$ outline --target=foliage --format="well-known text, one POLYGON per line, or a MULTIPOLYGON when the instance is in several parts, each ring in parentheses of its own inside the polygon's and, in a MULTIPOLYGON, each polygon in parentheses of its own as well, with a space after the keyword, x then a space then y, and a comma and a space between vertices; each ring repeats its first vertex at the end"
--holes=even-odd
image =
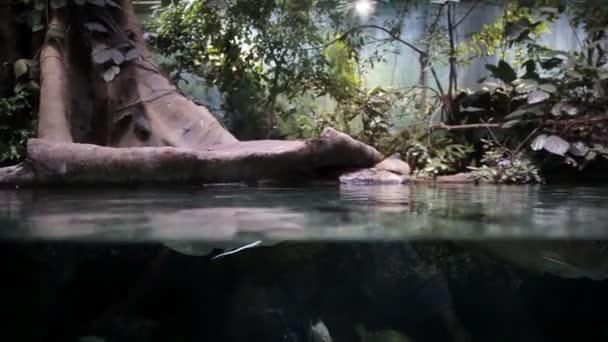
POLYGON ((509 183, 516 184, 537 183, 542 182, 539 170, 534 163, 521 152, 514 153, 506 148, 498 146, 493 142, 486 140, 484 143, 485 154, 481 160, 482 167, 469 167, 472 171, 473 177, 479 181, 495 183, 509 183))
POLYGON ((23 89, 10 97, 4 98, 0 98, 0 165, 5 165, 15 163, 21 160, 25 157, 26 142, 33 134, 35 126, 35 122, 31 107, 30 96, 23 89))
POLYGON ((181 3, 160 10, 150 28, 155 34, 151 42, 157 51, 164 53, 175 52, 178 70, 198 74, 227 94, 225 106, 233 113, 233 120, 240 120, 239 116, 257 116, 266 121, 267 130, 274 128, 277 99, 280 95, 289 98, 295 98, 310 90, 320 93, 332 93, 330 85, 343 79, 330 77, 328 69, 335 68, 335 76, 342 72, 339 65, 328 65, 327 59, 322 50, 310 48, 324 44, 322 31, 315 19, 322 11, 316 8, 313 1, 275 1, 265 0, 252 7, 245 1, 225 2, 196 1, 189 4, 181 3))

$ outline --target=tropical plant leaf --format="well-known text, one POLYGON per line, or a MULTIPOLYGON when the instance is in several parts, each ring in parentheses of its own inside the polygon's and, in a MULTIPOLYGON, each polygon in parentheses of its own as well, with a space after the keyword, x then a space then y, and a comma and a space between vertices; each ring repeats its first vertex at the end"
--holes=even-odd
POLYGON ((114 62, 116 65, 120 65, 124 62, 125 58, 125 57, 122 53, 122 52, 117 49, 112 49, 112 58, 114 62))
POLYGON ((584 142, 578 141, 571 144, 569 149, 568 152, 577 157, 582 157, 586 155, 589 151, 590 149, 584 142))
POLYGON ((93 52, 93 61, 97 64, 103 64, 109 61, 113 58, 113 50, 111 49, 107 49, 107 48, 102 50, 96 51, 93 52))
POLYGON ((135 59, 141 56, 142 53, 140 49, 136 47, 131 49, 125 54, 125 59, 126 61, 130 61, 135 59))
POLYGON ((110 82, 115 79, 115 78, 120 72, 120 68, 117 66, 112 66, 109 68, 104 72, 102 76, 105 82, 110 82))
POLYGON ((537 90, 538 88, 538 83, 536 80, 532 79, 518 79, 512 83, 516 85, 515 89, 518 93, 522 94, 529 93, 537 90))
POLYGON ((546 83, 539 85, 539 89, 544 91, 548 93, 554 93, 557 91, 557 87, 553 84, 549 83, 546 83))
POLYGON ((107 33, 108 31, 106 27, 102 24, 97 22, 88 22, 83 25, 87 28, 86 29, 92 32, 96 32, 107 33))
POLYGON ((512 120, 505 123, 501 126, 502 128, 507 129, 511 128, 521 123, 522 121, 519 119, 514 119, 516 120, 512 120))
POLYGON ((87 0, 88 3, 95 5, 99 7, 105 7, 106 3, 104 0, 87 0))
POLYGON ((541 134, 535 138, 531 144, 531 146, 532 150, 537 151, 539 151, 543 149, 545 143, 548 138, 548 135, 544 134, 541 134))
POLYGON ((537 90, 535 91, 534 91, 528 95, 527 100, 528 104, 532 105, 533 104, 537 104, 543 102, 548 99, 550 98, 550 94, 542 90, 537 90))
POLYGON ((20 59, 15 62, 13 66, 15 78, 16 79, 27 73, 28 69, 28 65, 27 60, 23 59, 20 59))
POLYGON ((523 116, 529 112, 528 108, 524 108, 526 109, 520 109, 513 112, 504 117, 505 120, 510 120, 522 117, 523 116))
POLYGON ((509 64, 503 60, 500 60, 497 66, 490 64, 488 64, 484 67, 491 72, 493 77, 501 80, 506 83, 510 83, 517 79, 517 74, 513 68, 509 64))
POLYGON ((564 61, 565 60, 555 57, 553 57, 551 58, 540 62, 540 64, 544 69, 548 70, 559 67, 564 61))
POLYGON ((105 0, 106 4, 107 4, 112 7, 120 9, 122 7, 119 5, 115 2, 111 0, 105 0))
POLYGON ((543 149, 553 154, 563 156, 567 153, 570 148, 570 144, 565 140, 560 137, 555 135, 550 135, 546 140, 543 145, 543 149))

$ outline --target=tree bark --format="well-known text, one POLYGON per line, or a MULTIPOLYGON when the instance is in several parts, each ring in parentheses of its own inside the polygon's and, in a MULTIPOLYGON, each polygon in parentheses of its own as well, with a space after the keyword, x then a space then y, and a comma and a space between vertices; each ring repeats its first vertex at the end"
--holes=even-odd
MULTIPOLYGON (((48 33, 41 50, 40 57, 41 82, 40 103, 40 109, 38 115, 38 137, 42 139, 47 139, 52 141, 69 143, 73 141, 70 128, 69 119, 69 111, 68 80, 65 60, 64 49, 60 40, 53 37, 48 33)), ((65 25, 63 15, 56 11, 52 11, 49 26, 61 33, 65 31, 65 25)))
POLYGON ((328 128, 320 139, 305 141, 279 141, 267 140, 243 142, 214 146, 205 150, 167 147, 149 148, 116 148, 85 144, 60 143, 38 139, 31 139, 28 145, 28 161, 20 166, 10 168, 0 169, 0 185, 66 185, 163 183, 196 184, 227 183, 270 179, 283 180, 309 179, 323 176, 329 169, 337 174, 359 168, 371 167, 381 161, 382 155, 373 148, 353 139, 349 136, 328 128))

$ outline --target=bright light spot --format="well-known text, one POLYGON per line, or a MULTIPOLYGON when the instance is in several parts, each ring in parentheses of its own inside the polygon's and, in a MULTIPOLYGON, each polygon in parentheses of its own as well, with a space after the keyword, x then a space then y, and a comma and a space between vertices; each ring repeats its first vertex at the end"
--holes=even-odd
POLYGON ((355 10, 358 15, 362 17, 367 17, 373 13, 375 5, 375 1, 371 0, 358 0, 355 4, 355 10))

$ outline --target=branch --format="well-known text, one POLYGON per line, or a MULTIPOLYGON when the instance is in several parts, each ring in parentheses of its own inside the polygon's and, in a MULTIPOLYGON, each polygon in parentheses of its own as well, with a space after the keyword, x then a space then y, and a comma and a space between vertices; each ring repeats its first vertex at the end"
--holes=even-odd
POLYGON ((461 130, 474 129, 487 128, 485 129, 498 128, 502 128, 502 124, 498 123, 491 124, 491 123, 470 124, 456 125, 447 125, 443 123, 435 123, 428 127, 432 130, 440 129, 450 131, 461 130))
POLYGON ((405 45, 414 51, 421 55, 426 55, 426 52, 418 48, 412 44, 404 40, 389 30, 381 26, 377 25, 373 25, 363 25, 355 27, 350 29, 344 33, 339 37, 323 45, 311 48, 309 48, 310 50, 317 49, 322 49, 330 46, 338 42, 343 40, 351 34, 361 30, 368 29, 376 29, 382 31, 386 33, 393 39, 405 45))
POLYGON ((455 25, 451 27, 453 30, 457 29, 470 15, 473 11, 482 1, 483 0, 477 0, 470 8, 467 12, 455 25))

